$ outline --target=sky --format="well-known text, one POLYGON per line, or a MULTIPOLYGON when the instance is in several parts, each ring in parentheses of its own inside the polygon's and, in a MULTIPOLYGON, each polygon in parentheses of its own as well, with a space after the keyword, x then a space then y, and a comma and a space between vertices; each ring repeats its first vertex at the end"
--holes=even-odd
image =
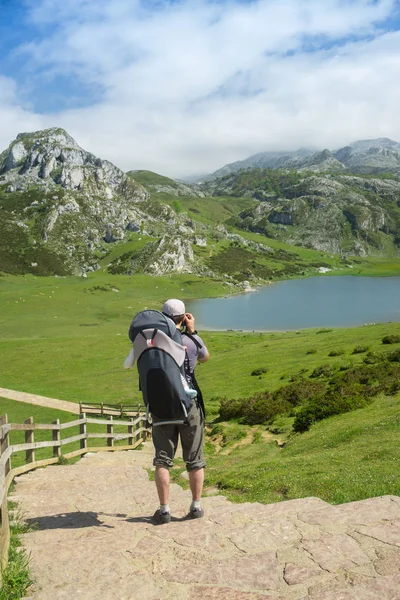
POLYGON ((5 149, 18 133, 58 126, 66 129, 83 148, 125 170, 147 169, 176 178, 212 172, 225 164, 262 151, 292 150, 302 147, 319 149, 340 147, 358 139, 388 137, 400 142, 400 0, 12 0, 0 0, 0 150, 5 149))

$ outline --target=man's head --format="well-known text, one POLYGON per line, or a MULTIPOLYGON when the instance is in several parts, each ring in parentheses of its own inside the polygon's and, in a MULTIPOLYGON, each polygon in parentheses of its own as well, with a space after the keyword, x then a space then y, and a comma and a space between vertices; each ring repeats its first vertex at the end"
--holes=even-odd
POLYGON ((180 300, 176 299, 168 299, 165 303, 163 307, 163 313, 170 318, 176 323, 174 324, 180 325, 184 319, 185 315, 185 307, 184 303, 180 300))

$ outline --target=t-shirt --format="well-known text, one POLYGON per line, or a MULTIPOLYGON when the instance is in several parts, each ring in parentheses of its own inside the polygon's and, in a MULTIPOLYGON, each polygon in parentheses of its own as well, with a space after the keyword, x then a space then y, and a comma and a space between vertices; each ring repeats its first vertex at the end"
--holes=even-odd
POLYGON ((190 373, 193 373, 198 358, 202 359, 207 355, 208 351, 201 337, 196 334, 190 337, 184 333, 182 335, 182 344, 187 347, 187 353, 189 361, 189 365, 190 373), (198 347, 191 337, 195 338, 198 343, 202 346, 198 347))

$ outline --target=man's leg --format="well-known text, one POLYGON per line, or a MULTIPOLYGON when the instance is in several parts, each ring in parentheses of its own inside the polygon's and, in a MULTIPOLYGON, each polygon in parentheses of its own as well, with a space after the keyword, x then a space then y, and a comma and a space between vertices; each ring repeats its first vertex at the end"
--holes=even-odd
POLYGON ((200 501, 204 482, 204 468, 197 468, 189 471, 189 479, 190 487, 192 495, 192 501, 200 501))
POLYGON ((169 491, 169 486, 170 478, 169 469, 157 464, 155 474, 155 479, 157 491, 160 503, 160 505, 168 505, 169 491))
POLYGON ((201 518, 204 514, 200 502, 204 479, 204 468, 206 465, 204 458, 204 421, 202 412, 195 402, 188 413, 189 424, 180 426, 180 433, 184 460, 189 474, 189 479, 192 496, 192 502, 190 506, 189 513, 189 518, 201 518))
POLYGON ((155 449, 155 457, 152 464, 156 467, 155 476, 156 487, 160 503, 159 507, 152 517, 155 524, 163 524, 171 521, 170 508, 168 503, 169 491, 169 483, 170 479, 169 468, 173 466, 173 461, 176 450, 178 438, 178 431, 176 426, 167 425, 153 426, 152 433, 153 442, 155 449))

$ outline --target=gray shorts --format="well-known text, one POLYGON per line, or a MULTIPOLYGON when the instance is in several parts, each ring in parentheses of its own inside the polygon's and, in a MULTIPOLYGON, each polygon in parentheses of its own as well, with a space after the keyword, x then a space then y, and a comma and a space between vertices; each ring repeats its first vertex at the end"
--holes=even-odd
POLYGON ((155 457, 153 461, 153 465, 169 468, 173 466, 173 460, 176 452, 179 436, 181 441, 183 458, 185 462, 188 471, 205 467, 206 463, 204 459, 204 418, 201 410, 194 400, 188 414, 189 424, 175 425, 160 425, 152 428, 152 436, 155 449, 155 457))

